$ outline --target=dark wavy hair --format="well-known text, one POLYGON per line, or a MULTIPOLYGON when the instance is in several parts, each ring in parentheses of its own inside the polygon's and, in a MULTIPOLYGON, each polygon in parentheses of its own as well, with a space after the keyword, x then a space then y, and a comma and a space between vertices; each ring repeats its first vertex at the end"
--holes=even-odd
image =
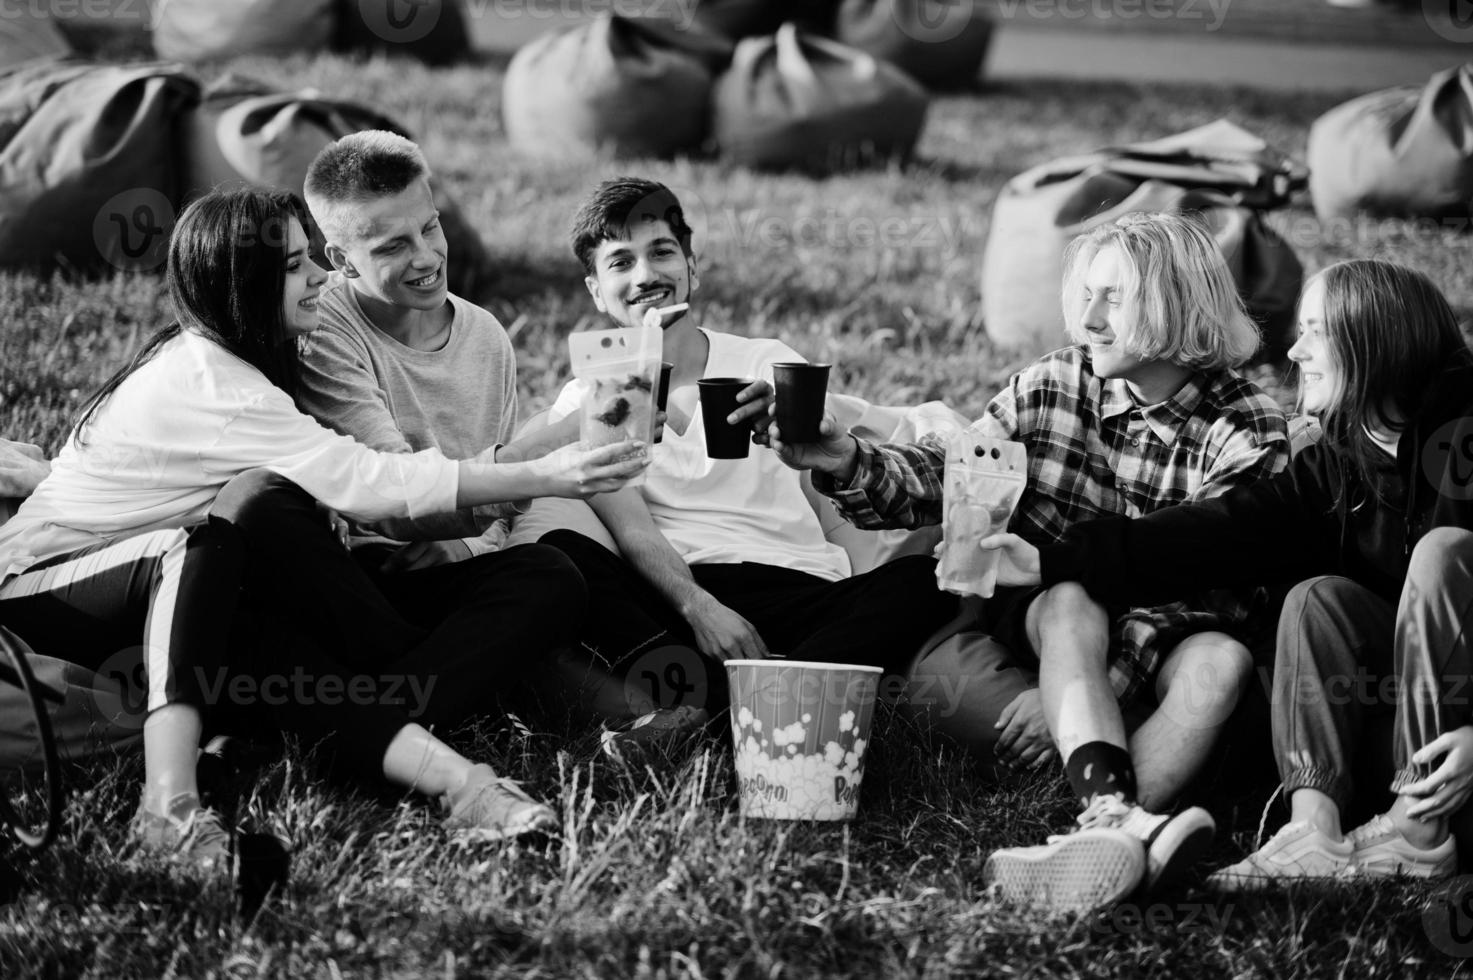
POLYGON ((669 188, 656 181, 626 176, 603 181, 579 208, 573 220, 571 242, 574 253, 588 275, 594 273, 594 255, 604 241, 622 241, 632 237, 630 229, 640 221, 663 220, 668 224, 687 258, 692 255, 692 231, 679 200, 669 188))
POLYGON ((1341 447, 1365 485, 1370 486, 1371 463, 1379 452, 1366 432, 1367 426, 1401 434, 1415 423, 1438 387, 1437 380, 1452 365, 1469 362, 1469 354, 1454 312, 1437 286, 1424 274, 1390 262, 1360 258, 1331 265, 1310 280, 1324 284, 1323 322, 1326 342, 1342 373, 1341 383, 1333 405, 1321 417, 1326 442, 1341 447))
POLYGON ((105 382, 81 408, 74 430, 80 442, 86 427, 118 387, 184 329, 206 337, 260 370, 271 382, 295 398, 298 389, 299 363, 297 348, 288 332, 283 309, 285 270, 291 220, 296 219, 309 234, 311 218, 302 199, 288 192, 249 189, 211 192, 192 203, 179 218, 171 235, 167 263, 167 288, 176 321, 152 334, 128 363, 105 382))

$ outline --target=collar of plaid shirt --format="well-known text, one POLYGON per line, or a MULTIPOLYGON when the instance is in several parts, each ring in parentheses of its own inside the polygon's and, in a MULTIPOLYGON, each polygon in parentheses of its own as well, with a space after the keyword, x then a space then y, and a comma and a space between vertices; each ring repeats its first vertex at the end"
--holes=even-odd
POLYGON ((1150 405, 1139 405, 1130 392, 1127 381, 1117 378, 1099 380, 1102 387, 1100 414, 1102 420, 1137 411, 1160 442, 1169 447, 1173 445, 1184 424, 1189 420, 1207 393, 1206 375, 1195 371, 1177 392, 1163 401, 1150 405))

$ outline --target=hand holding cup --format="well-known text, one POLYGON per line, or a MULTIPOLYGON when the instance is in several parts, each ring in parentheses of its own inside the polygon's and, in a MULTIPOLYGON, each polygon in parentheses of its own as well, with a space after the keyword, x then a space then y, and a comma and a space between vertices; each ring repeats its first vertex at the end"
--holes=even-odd
POLYGON ((766 429, 765 440, 785 465, 796 470, 811 470, 825 473, 842 482, 848 482, 852 477, 857 457, 857 444, 852 434, 840 427, 832 414, 826 412, 819 424, 817 441, 801 443, 790 443, 784 440, 782 428, 775 420, 766 429))

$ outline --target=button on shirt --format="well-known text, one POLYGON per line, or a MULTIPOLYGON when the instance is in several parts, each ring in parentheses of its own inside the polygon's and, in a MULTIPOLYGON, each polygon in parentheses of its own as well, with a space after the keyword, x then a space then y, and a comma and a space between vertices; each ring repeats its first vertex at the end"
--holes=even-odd
MULTIPOLYGON (((1152 405, 1137 405, 1124 380, 1096 377, 1086 350, 1073 346, 1047 355, 1012 377, 972 428, 995 437, 1023 441, 1028 451, 1029 480, 1009 528, 1035 544, 1055 543, 1074 522, 1105 516, 1138 516, 1175 504, 1214 496, 1230 487, 1250 483, 1283 470, 1288 462, 1287 424, 1277 404, 1253 384, 1229 370, 1194 373, 1174 396, 1152 405)), ((1188 635, 1219 629, 1246 638, 1264 625, 1256 620, 1265 605, 1261 590, 1242 592, 1217 590, 1182 602, 1124 611, 1113 621, 1110 678, 1117 697, 1125 704, 1152 690, 1162 656, 1188 635)), ((940 523, 946 443, 938 437, 907 446, 876 446, 860 441, 855 477, 847 488, 816 474, 813 485, 834 499, 842 515, 861 528, 917 526, 940 523)))

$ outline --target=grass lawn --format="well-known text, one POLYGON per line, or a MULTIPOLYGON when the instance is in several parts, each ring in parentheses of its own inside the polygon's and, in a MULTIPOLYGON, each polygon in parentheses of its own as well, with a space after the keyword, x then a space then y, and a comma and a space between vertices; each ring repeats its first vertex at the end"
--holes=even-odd
MULTIPOLYGON (((327 786, 296 748, 235 786, 244 823, 291 841, 291 885, 250 921, 238 916, 229 886, 186 880, 134 853, 127 830, 143 770, 138 758, 71 769, 66 827, 61 842, 34 862, 16 857, 24 891, 0 912, 0 977, 338 977, 387 976, 695 977, 1042 976, 1411 976, 1455 973, 1441 896, 1410 886, 1294 892, 1244 900, 1188 890, 1100 917, 1051 920, 995 903, 980 886, 983 861, 993 847, 1034 842, 1066 828, 1073 808, 1054 773, 986 784, 946 747, 930 745, 893 714, 880 712, 858 821, 848 826, 792 826, 740 820, 729 761, 717 743, 695 747, 667 773, 629 773, 599 760, 593 736, 527 717, 524 725, 490 721, 453 739, 555 803, 564 820, 561 846, 450 847, 429 807, 327 786)), ((1041 83, 937 99, 914 167, 828 178, 753 175, 707 161, 530 163, 509 152, 498 120, 500 65, 442 69, 326 57, 242 61, 226 66, 271 80, 380 103, 408 124, 495 254, 501 277, 482 302, 508 326, 518 350, 524 413, 545 406, 567 374, 565 335, 595 317, 564 236, 575 203, 601 176, 638 171, 670 183, 690 204, 703 258, 701 308, 707 326, 781 338, 806 355, 836 363, 835 388, 893 404, 941 399, 973 417, 1020 360, 988 343, 977 320, 980 260, 993 198, 1007 177, 1042 160, 1107 144, 1158 136, 1226 116, 1302 157, 1308 124, 1338 99, 1213 88, 1041 83), (877 243, 865 229, 892 217, 905 232, 877 243)), ((159 279, 140 277, 82 281, 0 272, 0 434, 57 450, 79 401, 151 330, 165 322, 159 279)), ((1351 255, 1393 258, 1430 272, 1465 315, 1473 306, 1473 238, 1391 222, 1328 233, 1304 203, 1279 217, 1309 270, 1351 255)), ((1201 793, 1223 827, 1215 859, 1234 860, 1250 842, 1270 786, 1249 788, 1242 754, 1218 762, 1201 793)))

